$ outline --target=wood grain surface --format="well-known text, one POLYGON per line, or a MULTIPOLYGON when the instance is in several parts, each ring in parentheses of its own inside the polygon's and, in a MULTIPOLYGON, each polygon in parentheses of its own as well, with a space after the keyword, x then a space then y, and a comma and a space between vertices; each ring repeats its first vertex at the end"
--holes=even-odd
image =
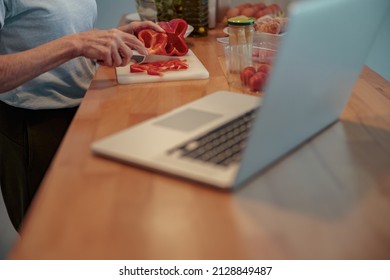
POLYGON ((246 185, 233 192, 224 192, 200 184, 94 156, 90 149, 91 142, 218 90, 229 89, 219 60, 224 53, 216 38, 224 35, 221 28, 210 31, 208 38, 189 38, 190 47, 210 73, 210 78, 205 80, 126 85, 117 85, 114 69, 104 67, 100 68, 44 180, 21 232, 21 237, 9 255, 10 259, 390 259, 390 83, 365 66, 340 121, 286 157, 279 161, 246 185))

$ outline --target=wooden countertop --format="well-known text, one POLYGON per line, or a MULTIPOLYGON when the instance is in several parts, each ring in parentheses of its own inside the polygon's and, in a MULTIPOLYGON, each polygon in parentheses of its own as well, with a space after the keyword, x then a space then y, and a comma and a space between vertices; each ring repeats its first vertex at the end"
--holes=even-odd
POLYGON ((101 158, 91 154, 90 146, 93 141, 218 90, 228 88, 219 60, 223 52, 214 38, 224 35, 221 30, 212 30, 207 38, 189 39, 190 47, 210 72, 210 79, 206 80, 126 85, 117 85, 114 69, 100 67, 40 189, 21 232, 21 237, 9 255, 10 259, 390 259, 390 83, 367 67, 363 68, 361 75, 354 88, 352 97, 340 121, 276 164, 250 183, 234 192, 222 192, 203 185, 101 158))

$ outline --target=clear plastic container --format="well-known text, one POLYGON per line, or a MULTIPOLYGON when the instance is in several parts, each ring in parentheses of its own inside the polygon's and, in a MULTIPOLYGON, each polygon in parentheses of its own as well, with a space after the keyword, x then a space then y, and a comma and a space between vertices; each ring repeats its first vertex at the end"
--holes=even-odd
POLYGON ((224 46, 227 78, 230 90, 255 94, 261 94, 267 80, 271 67, 272 61, 276 52, 276 48, 272 42, 265 42, 254 40, 255 33, 254 28, 254 20, 255 19, 241 16, 229 19, 228 20, 229 45, 224 46))
POLYGON ((272 68, 272 62, 276 54, 276 50, 269 49, 266 45, 260 44, 252 47, 252 56, 248 57, 246 53, 242 51, 242 45, 225 45, 224 48, 226 72, 226 77, 229 85, 229 89, 232 91, 255 94, 261 94, 268 79, 269 74, 272 68))

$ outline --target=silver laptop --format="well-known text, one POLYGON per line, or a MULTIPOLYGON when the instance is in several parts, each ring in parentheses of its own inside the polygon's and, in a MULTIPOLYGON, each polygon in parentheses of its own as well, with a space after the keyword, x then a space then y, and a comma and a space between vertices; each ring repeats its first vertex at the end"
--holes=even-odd
POLYGON ((373 42, 384 18, 390 7, 390 0, 311 0, 296 2, 291 5, 289 11, 289 25, 281 45, 262 99, 252 96, 222 91, 214 93, 155 118, 151 119, 93 143, 92 150, 99 155, 198 181, 221 188, 232 188, 237 187, 292 150, 336 121, 346 104, 373 42))

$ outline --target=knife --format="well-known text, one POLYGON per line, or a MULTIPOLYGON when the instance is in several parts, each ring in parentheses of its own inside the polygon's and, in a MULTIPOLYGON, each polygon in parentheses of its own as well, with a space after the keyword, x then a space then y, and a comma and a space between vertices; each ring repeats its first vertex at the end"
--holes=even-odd
POLYGON ((177 57, 160 55, 152 55, 154 54, 149 55, 133 54, 134 55, 130 58, 138 64, 142 63, 146 63, 162 61, 177 60, 181 58, 177 57))

